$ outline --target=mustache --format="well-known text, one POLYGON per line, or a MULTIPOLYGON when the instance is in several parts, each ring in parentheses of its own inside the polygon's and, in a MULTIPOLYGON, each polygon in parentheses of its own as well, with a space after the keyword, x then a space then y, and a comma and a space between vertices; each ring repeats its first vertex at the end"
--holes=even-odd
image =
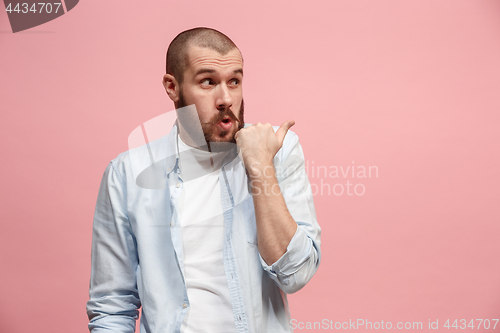
POLYGON ((233 122, 237 122, 239 127, 240 125, 241 127, 241 122, 230 109, 223 109, 225 110, 221 111, 217 114, 209 121, 204 124, 207 126, 214 125, 223 120, 224 118, 229 117, 233 122))

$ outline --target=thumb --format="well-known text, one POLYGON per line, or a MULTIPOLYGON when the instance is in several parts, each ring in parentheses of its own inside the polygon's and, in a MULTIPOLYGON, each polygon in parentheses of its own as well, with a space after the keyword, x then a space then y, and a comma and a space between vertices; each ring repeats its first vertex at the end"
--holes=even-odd
POLYGON ((283 123, 275 133, 280 144, 280 146, 282 145, 284 138, 287 132, 295 123, 295 121, 293 120, 288 120, 283 123))

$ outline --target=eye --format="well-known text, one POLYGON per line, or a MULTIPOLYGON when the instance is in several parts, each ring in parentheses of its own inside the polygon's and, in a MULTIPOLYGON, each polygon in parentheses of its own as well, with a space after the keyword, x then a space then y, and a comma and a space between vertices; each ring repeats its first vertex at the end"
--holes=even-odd
POLYGON ((202 79, 200 82, 200 84, 206 86, 214 84, 214 81, 213 80, 209 78, 204 78, 206 79, 202 79))
POLYGON ((230 85, 238 85, 240 82, 241 81, 237 79, 233 79, 230 81, 230 85))

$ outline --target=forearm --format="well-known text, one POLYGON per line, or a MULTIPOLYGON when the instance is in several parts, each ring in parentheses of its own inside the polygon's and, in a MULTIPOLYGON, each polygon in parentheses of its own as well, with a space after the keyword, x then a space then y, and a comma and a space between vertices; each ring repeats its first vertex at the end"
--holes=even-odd
POLYGON ((285 135, 294 122, 286 121, 275 132, 270 124, 262 124, 258 123, 238 131, 235 137, 249 176, 256 218, 258 248, 263 268, 285 293, 293 293, 302 288, 316 272, 320 259, 320 229, 317 223, 312 197, 311 189, 304 166, 304 157, 298 139, 294 134, 285 146, 285 135), (280 167, 278 176, 274 167, 274 163, 280 167))
POLYGON ((287 251, 287 247, 295 233, 297 228, 297 224, 290 214, 286 205, 277 180, 275 174, 274 165, 271 163, 266 165, 261 165, 257 168, 254 168, 250 174, 251 182, 251 188, 254 202, 257 228, 258 246, 261 257, 269 265, 273 264, 287 251))

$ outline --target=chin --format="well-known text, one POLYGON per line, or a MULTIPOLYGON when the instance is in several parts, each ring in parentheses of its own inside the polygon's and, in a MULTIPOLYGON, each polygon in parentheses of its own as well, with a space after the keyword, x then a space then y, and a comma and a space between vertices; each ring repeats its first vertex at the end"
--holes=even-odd
POLYGON ((228 135, 224 136, 215 136, 210 139, 210 142, 235 142, 234 135, 228 135))

